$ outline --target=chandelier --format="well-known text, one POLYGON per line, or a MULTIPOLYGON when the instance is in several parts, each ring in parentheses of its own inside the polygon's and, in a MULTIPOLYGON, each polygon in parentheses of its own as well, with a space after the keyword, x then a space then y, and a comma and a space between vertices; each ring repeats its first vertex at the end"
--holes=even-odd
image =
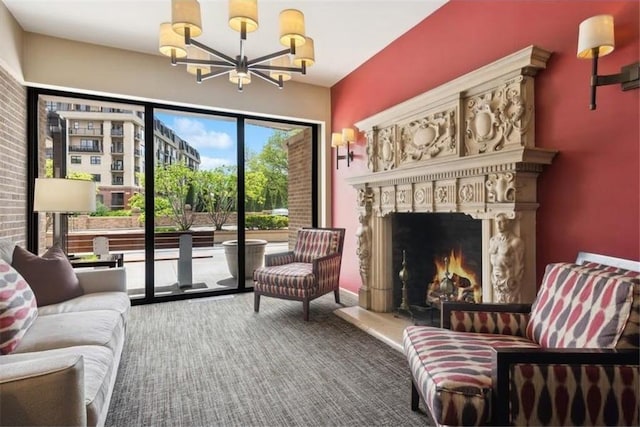
POLYGON ((187 72, 195 75, 198 83, 219 76, 228 75, 229 81, 237 85, 238 91, 242 91, 244 86, 250 83, 253 75, 282 88, 284 81, 291 80, 291 72, 306 74, 306 69, 315 62, 313 39, 305 35, 304 14, 297 9, 285 9, 279 14, 280 42, 286 49, 249 60, 245 54, 245 45, 247 34, 258 29, 257 0, 229 0, 229 26, 240 33, 240 45, 239 54, 234 57, 225 54, 194 39, 202 34, 200 6, 197 0, 172 0, 172 21, 160 23, 159 49, 162 54, 171 57, 171 65, 186 64, 187 72))

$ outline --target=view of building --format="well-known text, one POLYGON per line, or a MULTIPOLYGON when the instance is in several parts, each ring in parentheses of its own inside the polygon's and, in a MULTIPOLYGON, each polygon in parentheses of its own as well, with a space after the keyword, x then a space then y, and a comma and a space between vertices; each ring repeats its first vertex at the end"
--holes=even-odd
MULTIPOLYGON (((60 103, 48 103, 46 107, 48 112, 48 127, 52 145, 47 154, 47 158, 58 159, 66 158, 66 162, 54 161, 56 165, 62 164, 66 165, 65 175, 70 176, 75 172, 90 173, 98 186, 98 201, 113 210, 126 209, 130 196, 143 190, 139 174, 145 171, 144 153, 145 149, 144 130, 144 117, 142 112, 91 105, 60 103)), ((156 164, 165 165, 183 162, 191 169, 198 170, 200 163, 199 152, 158 119, 154 119, 154 149, 156 164)), ((58 176, 58 172, 54 170, 54 176, 58 176)))

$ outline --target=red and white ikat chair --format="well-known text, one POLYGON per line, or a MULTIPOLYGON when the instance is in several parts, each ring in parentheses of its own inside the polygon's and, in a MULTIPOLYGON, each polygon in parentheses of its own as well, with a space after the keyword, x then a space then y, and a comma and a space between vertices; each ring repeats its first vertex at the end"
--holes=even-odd
POLYGON ((254 282, 254 311, 259 313, 260 299, 261 295, 286 299, 303 301, 303 316, 305 321, 309 321, 309 305, 310 301, 333 290, 336 303, 340 303, 339 294, 339 280, 345 229, 341 228, 304 228, 299 230, 293 251, 265 255, 265 266, 256 269, 253 276, 254 282))

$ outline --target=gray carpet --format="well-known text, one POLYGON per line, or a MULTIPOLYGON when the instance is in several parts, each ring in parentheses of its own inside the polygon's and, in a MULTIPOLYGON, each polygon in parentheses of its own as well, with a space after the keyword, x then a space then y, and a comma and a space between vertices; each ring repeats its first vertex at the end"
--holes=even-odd
POLYGON ((106 426, 332 426, 423 425, 429 422, 426 415, 410 410, 410 378, 406 360, 402 354, 334 315, 333 310, 340 307, 329 293, 311 303, 310 322, 302 321, 302 303, 262 297, 260 313, 253 313, 253 294, 242 294, 229 298, 183 301, 132 307, 127 337, 106 426))

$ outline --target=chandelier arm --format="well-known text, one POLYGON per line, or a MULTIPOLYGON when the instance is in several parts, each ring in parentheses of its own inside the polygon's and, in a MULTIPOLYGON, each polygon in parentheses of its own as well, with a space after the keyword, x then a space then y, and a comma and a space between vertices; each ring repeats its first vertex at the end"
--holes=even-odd
POLYGON ((278 58, 291 53, 290 49, 286 49, 270 54, 256 58, 250 61, 246 61, 248 66, 253 66, 254 64, 258 64, 269 60, 278 58))
POLYGON ((268 82, 273 84, 281 88, 283 87, 283 84, 281 80, 278 80, 271 77, 265 74, 260 71, 253 69, 251 69, 251 73, 252 73, 263 79, 268 82))
POLYGON ((176 59, 175 63, 178 64, 206 65, 211 66, 223 67, 230 68, 235 68, 235 64, 231 64, 225 61, 205 60, 193 59, 187 58, 181 59, 176 59))
POLYGON ((213 78, 224 75, 224 74, 228 74, 233 69, 227 69, 225 70, 221 70, 204 74, 201 75, 201 81, 207 80, 213 78))
POLYGON ((304 74, 305 69, 304 71, 303 67, 291 67, 271 65, 259 65, 261 64, 251 66, 252 71, 256 70, 275 71, 284 71, 295 72, 304 74))
POLYGON ((219 58, 235 66, 238 65, 237 61, 233 58, 208 46, 193 39, 191 39, 191 45, 192 45, 219 58))

